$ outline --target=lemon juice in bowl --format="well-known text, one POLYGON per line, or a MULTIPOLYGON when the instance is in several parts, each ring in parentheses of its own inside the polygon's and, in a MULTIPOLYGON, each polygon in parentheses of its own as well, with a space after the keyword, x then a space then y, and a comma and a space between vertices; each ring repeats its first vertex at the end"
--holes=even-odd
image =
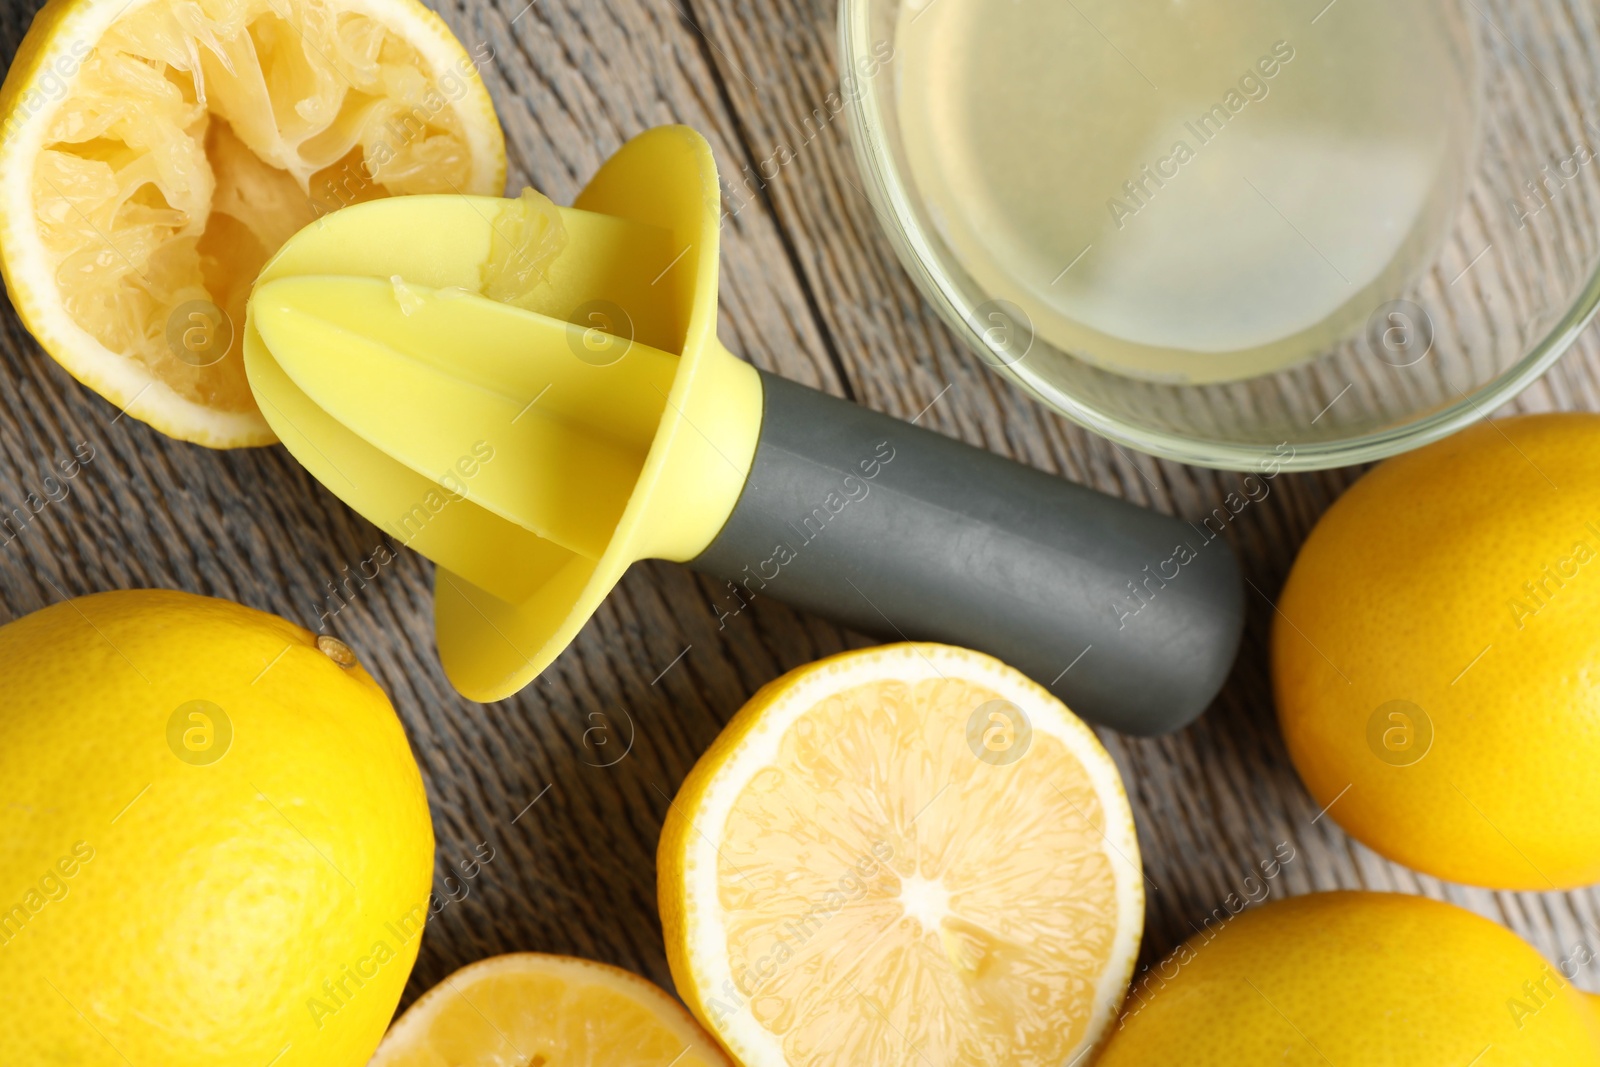
POLYGON ((1267 374, 1308 360, 1359 330, 1376 308, 1403 293, 1432 259, 1460 205, 1476 144, 1477 86, 1470 35, 1457 0, 1313 0, 911 0, 900 7, 895 34, 897 115, 910 175, 940 237, 980 289, 1020 310, 1038 337, 1097 366, 1126 375, 1171 382, 1222 382, 1267 374))

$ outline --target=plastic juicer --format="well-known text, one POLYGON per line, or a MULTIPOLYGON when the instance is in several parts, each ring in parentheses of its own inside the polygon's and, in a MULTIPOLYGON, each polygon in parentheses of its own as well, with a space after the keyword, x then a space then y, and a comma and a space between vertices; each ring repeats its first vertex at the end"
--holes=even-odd
POLYGON ((715 337, 720 191, 709 145, 688 127, 661 127, 634 138, 605 163, 570 208, 555 208, 566 242, 513 305, 485 296, 485 269, 516 235, 515 201, 469 196, 408 196, 359 204, 323 217, 292 238, 262 271, 250 301, 243 352, 260 408, 287 448, 334 494, 437 565, 435 619, 439 653, 451 682, 469 699, 492 702, 518 692, 560 653, 635 559, 673 559, 727 582, 741 600, 768 595, 884 638, 937 640, 989 652, 1030 674, 1087 720, 1146 735, 1182 726, 1204 710, 1229 671, 1244 617, 1238 567, 1227 544, 1192 526, 763 372, 729 353, 715 337))

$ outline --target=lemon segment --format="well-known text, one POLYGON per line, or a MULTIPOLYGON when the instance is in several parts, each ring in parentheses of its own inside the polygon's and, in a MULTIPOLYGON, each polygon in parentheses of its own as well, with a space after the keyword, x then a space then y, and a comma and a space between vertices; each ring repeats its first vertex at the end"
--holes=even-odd
POLYGON ((520 952, 486 959, 457 971, 423 996, 395 1023, 368 1067, 597 1067, 624 1063, 638 1067, 733 1067, 725 1056, 676 1001, 646 980, 614 967, 576 958, 520 952))
POLYGON ((129 413, 174 436, 218 447, 269 443, 275 439, 251 396, 240 355, 245 303, 257 271, 289 236, 324 213, 365 199, 417 192, 499 193, 504 180, 503 138, 477 69, 492 53, 467 54, 437 17, 412 0, 53 0, 37 17, 0 93, 5 123, 0 159, 0 264, 17 310, 42 346, 73 375, 129 413))
POLYGON ((907 644, 844 654, 796 670, 758 692, 689 775, 667 817, 658 862, 663 923, 675 982, 693 1011, 747 1067, 890 1062, 1064 1064, 1098 1039, 1124 995, 1142 929, 1143 899, 1136 834, 1117 770, 1090 730, 1042 688, 992 658, 948 646, 907 644))

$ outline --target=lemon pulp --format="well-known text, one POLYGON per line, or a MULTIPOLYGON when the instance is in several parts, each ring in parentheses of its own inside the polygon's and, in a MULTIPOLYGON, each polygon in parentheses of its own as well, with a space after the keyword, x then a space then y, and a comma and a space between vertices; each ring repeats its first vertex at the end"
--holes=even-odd
POLYGON ((455 70, 433 72, 415 47, 374 17, 320 0, 188 0, 137 5, 113 23, 85 56, 69 93, 51 120, 34 165, 33 197, 39 232, 67 316, 108 350, 137 360, 184 398, 227 413, 255 410, 241 361, 208 347, 212 330, 227 330, 235 354, 249 287, 262 264, 289 236, 318 215, 356 201, 392 194, 462 191, 475 184, 467 131, 452 105, 476 74, 464 55, 455 70), (227 315, 226 326, 205 311, 205 303, 227 315))
POLYGON ((547 279, 549 269, 567 245, 566 229, 553 202, 532 187, 525 187, 517 198, 511 199, 499 209, 491 233, 490 256, 481 269, 481 293, 487 298, 533 310, 539 310, 532 292, 547 279))
POLYGON ((925 712, 951 706, 976 708, 1001 696, 963 681, 933 680, 910 686, 898 681, 867 684, 830 698, 794 724, 783 739, 777 763, 744 786, 728 821, 717 882, 727 922, 729 955, 751 979, 751 1013, 777 1035, 795 1063, 813 1062, 845 1031, 860 1043, 841 1052, 850 1062, 880 1062, 895 1049, 945 1045, 952 1022, 960 1029, 957 1045, 975 1061, 1058 1064, 1088 1027, 1099 969, 1112 950, 1118 915, 1111 859, 1100 845, 1105 814, 1077 759, 1055 738, 1036 736, 1027 757, 1004 771, 974 758, 960 730, 928 731, 925 712), (1012 778, 991 805, 961 803, 988 791, 998 772, 1012 778))

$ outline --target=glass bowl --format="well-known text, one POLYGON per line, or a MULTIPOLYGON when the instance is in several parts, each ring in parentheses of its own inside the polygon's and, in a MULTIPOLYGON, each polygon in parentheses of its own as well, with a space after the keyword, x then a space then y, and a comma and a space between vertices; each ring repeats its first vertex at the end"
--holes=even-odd
MULTIPOLYGON (((904 265, 935 310, 980 358, 1062 415, 1117 442, 1170 459, 1223 469, 1317 469, 1376 460, 1446 436, 1510 401, 1566 351, 1600 306, 1600 7, 1574 0, 1458 0, 1436 0, 1460 16, 1447 45, 1471 115, 1457 194, 1438 216, 1435 241, 1417 255, 1414 269, 1375 276, 1290 366, 1237 380, 1199 381, 1192 375, 1128 374, 1097 365, 1093 352, 1047 341, 1030 313, 1003 287, 981 285, 973 274, 995 275, 955 252, 946 216, 921 195, 902 131, 905 54, 895 36, 905 14, 920 18, 937 4, 977 4, 984 0, 840 0, 841 90, 867 191, 904 265)), ((1305 24, 1297 33, 1313 49, 1321 28, 1369 0, 1282 0, 1305 24)), ((1063 0, 1090 26, 1112 0, 1063 0)), ((1144 42, 1101 35, 1129 66, 1144 42)), ((1018 137, 1001 165, 1028 166, 1029 141, 1018 137)), ((1106 101, 1086 98, 1072 114, 1094 115, 1106 101)))

